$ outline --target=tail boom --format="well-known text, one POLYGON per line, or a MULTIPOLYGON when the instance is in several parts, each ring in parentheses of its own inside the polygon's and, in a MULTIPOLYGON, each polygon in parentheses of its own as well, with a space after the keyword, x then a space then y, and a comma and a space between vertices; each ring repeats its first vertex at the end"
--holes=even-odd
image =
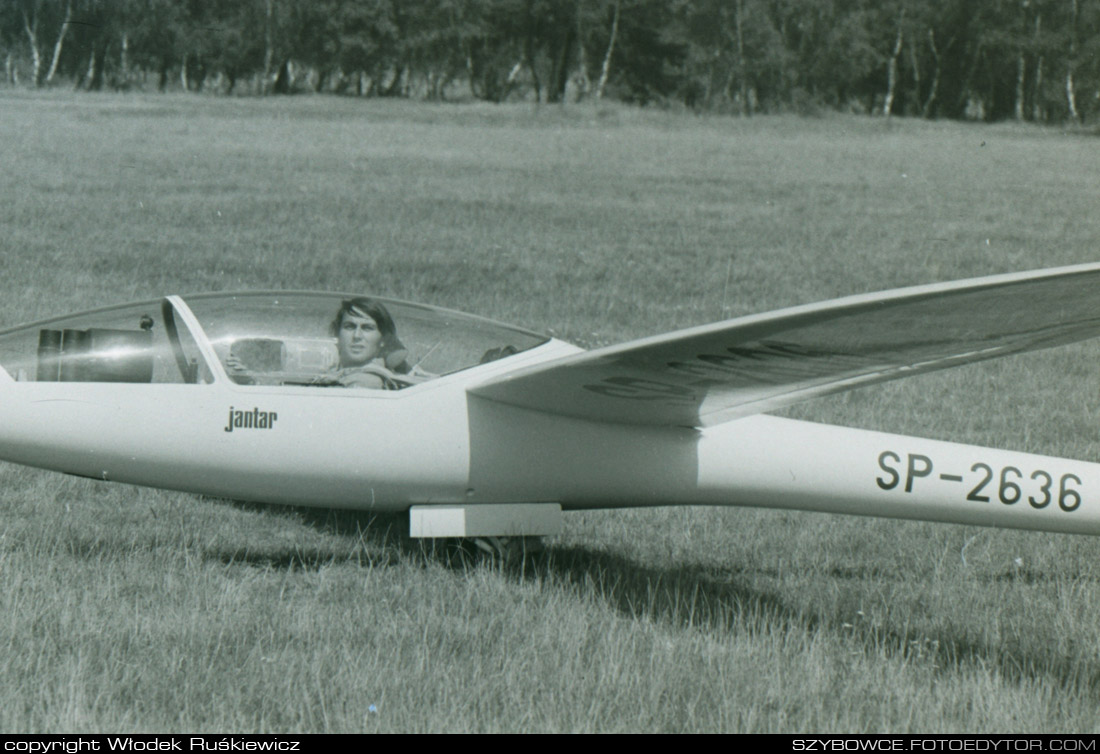
POLYGON ((730 504, 1084 534, 1100 535, 1100 464, 758 415, 705 431, 699 442, 699 474, 696 503, 730 504))

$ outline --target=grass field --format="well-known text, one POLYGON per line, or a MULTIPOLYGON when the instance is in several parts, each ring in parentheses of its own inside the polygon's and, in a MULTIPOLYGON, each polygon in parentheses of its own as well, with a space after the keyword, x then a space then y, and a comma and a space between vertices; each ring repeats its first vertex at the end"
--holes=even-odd
MULTIPOLYGON (((401 520, 245 505, 0 466, 0 732, 159 731, 357 732, 362 731, 1100 732, 1100 545, 1091 538, 745 509, 668 509, 573 513, 542 556, 506 565, 425 549, 401 535, 401 520)), ((1100 144, 1094 135, 1018 127, 853 118, 704 118, 615 107, 443 106, 316 97, 267 99, 47 94, 0 92, 0 327, 81 309, 174 292, 275 288, 353 290, 440 304, 539 329, 589 347, 783 306, 897 286, 1089 261, 1100 257, 1100 144)), ((1092 460, 1100 459, 1100 347, 1086 344, 926 376, 822 400, 788 413, 798 417, 1092 460)))

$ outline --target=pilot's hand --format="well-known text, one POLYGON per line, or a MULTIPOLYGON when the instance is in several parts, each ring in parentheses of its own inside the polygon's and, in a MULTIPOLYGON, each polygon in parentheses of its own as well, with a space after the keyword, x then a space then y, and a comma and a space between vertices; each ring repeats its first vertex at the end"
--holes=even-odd
POLYGON ((254 384, 254 380, 249 369, 235 355, 228 355, 225 361, 226 370, 229 377, 238 384, 254 384))
POLYGON ((240 359, 234 355, 228 355, 225 361, 225 366, 230 375, 239 374, 247 374, 248 370, 240 359))

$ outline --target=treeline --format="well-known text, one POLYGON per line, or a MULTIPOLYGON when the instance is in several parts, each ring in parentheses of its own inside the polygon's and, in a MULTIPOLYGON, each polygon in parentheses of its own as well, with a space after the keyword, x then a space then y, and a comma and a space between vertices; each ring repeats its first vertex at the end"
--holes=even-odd
POLYGON ((694 109, 742 114, 823 109, 950 118, 1082 121, 1100 112, 1100 0, 0 0, 0 48, 7 84, 39 87, 63 85, 89 90, 134 88, 272 94, 309 90, 359 95, 555 102, 607 98, 639 103, 678 103, 694 109))

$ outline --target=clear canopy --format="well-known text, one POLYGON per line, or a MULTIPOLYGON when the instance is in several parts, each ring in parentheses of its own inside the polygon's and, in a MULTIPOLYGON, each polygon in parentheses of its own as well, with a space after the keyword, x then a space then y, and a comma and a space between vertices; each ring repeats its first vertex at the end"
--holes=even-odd
POLYGON ((186 296, 184 310, 178 310, 168 299, 138 303, 67 316, 0 331, 0 365, 16 381, 128 382, 133 383, 203 383, 212 381, 214 373, 199 344, 206 340, 228 376, 239 384, 319 386, 360 384, 346 377, 351 370, 337 342, 341 314, 350 300, 369 308, 375 319, 390 317, 393 326, 383 325, 383 343, 366 365, 354 365, 384 376, 376 383, 361 386, 399 388, 510 355, 546 342, 547 337, 480 318, 443 309, 382 299, 355 299, 337 294, 309 293, 240 293, 186 296), (202 329, 191 335, 188 308, 202 329))
POLYGON ((0 332, 0 365, 15 381, 66 382, 183 383, 209 382, 213 375, 204 366, 195 341, 167 299, 121 306, 57 318, 0 332))

